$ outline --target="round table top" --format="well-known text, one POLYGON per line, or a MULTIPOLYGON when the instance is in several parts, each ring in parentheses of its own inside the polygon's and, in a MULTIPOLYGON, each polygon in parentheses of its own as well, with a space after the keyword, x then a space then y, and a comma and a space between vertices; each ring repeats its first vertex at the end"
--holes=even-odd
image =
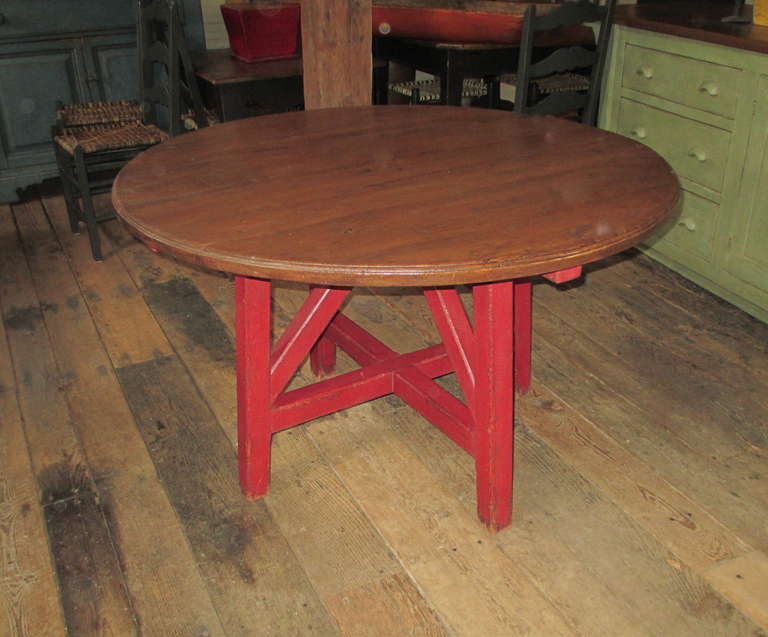
POLYGON ((377 106, 289 113, 239 120, 183 135, 147 150, 124 166, 113 186, 113 200, 117 213, 130 230, 156 250, 201 266, 248 276, 332 285, 447 285, 496 281, 550 272, 587 263, 618 252, 638 242, 674 210, 680 193, 677 178, 665 161, 649 149, 627 138, 558 118, 525 116, 501 110, 436 106, 377 106))

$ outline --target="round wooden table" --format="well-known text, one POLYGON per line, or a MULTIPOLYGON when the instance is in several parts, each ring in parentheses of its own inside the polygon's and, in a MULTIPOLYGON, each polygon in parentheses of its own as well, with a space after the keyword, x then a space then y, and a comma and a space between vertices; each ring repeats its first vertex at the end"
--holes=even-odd
POLYGON ((530 276, 544 275, 558 283, 580 275, 580 266, 633 246, 675 210, 680 192, 675 174, 656 153, 629 139, 560 119, 523 116, 503 111, 441 107, 380 106, 290 113, 236 121, 182 136, 147 150, 123 168, 113 187, 113 201, 120 219, 152 249, 198 265, 235 273, 240 481, 245 495, 257 498, 268 490, 271 434, 309 420, 392 392, 411 405, 475 458, 479 517, 495 531, 509 524, 512 481, 514 388, 523 393, 530 383, 530 276), (421 286, 444 342, 400 356, 339 311, 348 292, 354 286, 421 286), (311 282, 307 300, 275 344, 270 339, 270 279, 311 282), (319 377, 333 372, 337 346, 361 365, 359 370, 326 378, 297 390, 283 391, 307 355, 319 377), (442 389, 433 379, 455 371, 466 403, 442 389), (453 285, 471 284, 473 307, 471 319, 453 285))

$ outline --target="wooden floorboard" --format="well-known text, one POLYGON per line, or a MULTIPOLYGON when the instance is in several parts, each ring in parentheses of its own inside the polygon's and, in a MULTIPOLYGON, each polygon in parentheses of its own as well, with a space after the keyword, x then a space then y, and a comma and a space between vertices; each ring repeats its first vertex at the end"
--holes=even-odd
MULTIPOLYGON (((100 504, 99 491, 72 422, 68 404, 62 388, 69 381, 58 369, 44 320, 43 309, 38 300, 21 244, 17 243, 1 254, 4 284, 0 292, 0 303, 16 378, 20 379, 17 390, 31 458, 36 477, 57 578, 59 582, 61 602, 68 630, 76 634, 92 632, 108 635, 136 635, 138 628, 120 565, 100 504)), ((0 220, 0 231, 7 237, 13 233, 13 219, 5 214, 0 220)), ((28 206, 40 205, 34 202, 14 207, 17 219, 29 215, 28 206)))
POLYGON ((64 390, 70 406, 73 422, 99 488, 99 501, 131 593, 131 600, 144 632, 179 636, 206 630, 211 635, 224 634, 175 513, 159 481, 151 458, 137 429, 111 363, 66 257, 41 207, 28 207, 23 215, 17 215, 23 241, 27 247, 35 246, 36 250, 28 250, 28 260, 52 345, 57 355, 58 367, 67 380, 64 390), (165 610, 170 605, 177 609, 179 617, 169 617, 165 610))
MULTIPOLYGON (((54 193, 0 209, 0 582, 0 635, 254 635, 435 636, 580 635, 765 635, 768 630, 768 488, 768 327, 635 252, 589 268, 586 282, 561 287, 535 285, 534 385, 518 403, 513 524, 494 537, 476 519, 472 458, 395 397, 386 397, 275 435, 270 494, 255 503, 243 500, 237 484, 232 280, 196 269, 156 256, 125 234, 115 221, 103 225, 105 261, 93 263, 86 236, 70 234, 62 198, 54 193)), ((399 351, 410 351, 437 339, 421 296, 404 290, 357 290, 344 311, 399 351)), ((275 331, 280 332, 307 292, 303 286, 281 284, 275 288, 275 331)), ((312 380, 304 365, 293 385, 312 380)), ((447 376, 442 385, 460 395, 455 379, 447 376)))
MULTIPOLYGON (((63 610, 59 598, 53 560, 49 550, 43 508, 40 501, 37 483, 31 463, 18 400, 18 384, 13 369, 3 319, 0 323, 0 626, 4 633, 20 637, 63 634, 65 630, 63 610)), ((16 255, 17 238, 9 206, 0 206, 0 255, 16 255)), ((0 291, 14 284, 15 271, 0 265, 0 291)))
MULTIPOLYGON (((722 627, 699 625, 696 616, 678 615, 675 609, 690 603, 693 596, 718 598, 694 567, 699 567, 697 551, 707 556, 700 571, 715 561, 707 552, 714 552, 718 559, 727 559, 749 548, 702 511, 695 526, 689 522, 693 505, 668 484, 659 481, 649 466, 631 476, 627 470, 638 462, 618 446, 608 447, 614 441, 606 436, 591 442, 587 422, 570 412, 561 427, 551 427, 552 413, 562 417, 567 407, 537 382, 530 395, 519 401, 517 422, 528 426, 518 428, 516 458, 518 477, 528 475, 531 480, 516 480, 515 509, 530 522, 543 521, 534 545, 570 546, 571 556, 561 558, 555 577, 559 577, 564 567, 594 574, 596 582, 627 592, 618 598, 631 599, 634 614, 642 608, 633 630, 645 624, 651 635, 663 631, 670 616, 695 634, 749 634, 747 626, 728 621, 722 627), (563 474, 551 487, 550 494, 561 494, 554 508, 552 497, 525 496, 532 488, 540 492, 553 479, 551 474, 563 474), (535 466, 526 466, 532 449, 554 449, 545 455, 539 450, 535 466), (682 561, 668 555, 669 547, 681 548, 688 561, 682 561), (624 551, 621 564, 616 563, 611 547, 624 551), (679 513, 685 509, 681 524, 670 519, 670 514, 679 513), (596 545, 609 553, 596 554, 588 549, 596 545), (600 476, 606 465, 612 466, 607 476, 600 476), (582 465, 577 463, 586 453, 590 454, 582 465), (544 456, 546 473, 540 476, 544 456), (532 445, 537 440, 549 446, 532 445), (626 595, 632 587, 634 595, 626 595)), ((429 427, 424 431, 436 439, 430 444, 418 446, 421 459, 433 457, 430 468, 449 482, 451 448, 439 448, 440 440, 429 427)), ((367 298, 362 305, 361 321, 369 328, 392 325, 395 319, 367 298)), ((610 607, 614 616, 575 614, 586 634, 600 634, 605 628, 594 622, 605 621, 618 625, 619 605, 610 607)), ((502 540, 502 545, 538 576, 547 571, 531 559, 531 553, 520 550, 528 544, 502 540)), ((412 294, 382 299, 409 308, 403 315, 424 316, 427 310, 421 297, 412 294)), ((465 479, 452 481, 457 492, 462 484, 471 485, 471 463, 465 458, 465 479)), ((722 617, 733 617, 733 607, 722 599, 722 617)), ((579 583, 586 594, 591 578, 582 575, 579 583)), ((545 589, 553 596, 558 587, 556 581, 548 583, 545 589)), ((471 487, 463 499, 474 507, 471 487)), ((405 349, 418 346, 419 340, 412 336, 405 349)), ((575 603, 567 598, 556 600, 559 606, 575 603)), ((419 325, 419 331, 431 336, 431 330, 419 325)), ((577 601, 584 603, 592 599, 589 593, 577 601)))
MULTIPOLYGON (((152 309, 109 242, 105 240, 105 255, 112 256, 110 269, 88 274, 88 287, 102 292, 92 304, 97 305, 96 320, 137 326, 137 334, 105 330, 101 333, 123 392, 164 489, 177 514, 217 612, 228 634, 260 634, 278 637, 285 634, 336 635, 334 624, 262 501, 249 502, 240 497, 234 449, 165 334, 173 330, 158 323, 152 309), (140 344, 143 332, 151 335, 153 346, 146 361, 124 356, 125 344, 140 344)), ((54 227, 66 229, 66 215, 59 199, 46 203, 54 227)), ((72 239, 64 245, 74 264, 79 264, 84 255, 72 239)), ((132 345, 135 352, 142 346, 132 345)))

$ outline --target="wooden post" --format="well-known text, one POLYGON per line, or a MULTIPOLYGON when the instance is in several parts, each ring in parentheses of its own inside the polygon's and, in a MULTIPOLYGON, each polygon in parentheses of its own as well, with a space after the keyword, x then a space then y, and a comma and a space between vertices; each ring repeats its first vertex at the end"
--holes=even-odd
POLYGON ((303 79, 305 108, 309 110, 321 108, 368 105, 372 102, 372 0, 302 0, 302 33, 303 79))

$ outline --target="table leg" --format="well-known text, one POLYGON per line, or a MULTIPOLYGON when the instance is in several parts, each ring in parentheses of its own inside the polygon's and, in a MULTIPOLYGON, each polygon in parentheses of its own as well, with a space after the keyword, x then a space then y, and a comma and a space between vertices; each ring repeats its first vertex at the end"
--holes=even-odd
POLYGON ((477 506, 479 517, 493 533, 508 525, 510 520, 513 470, 514 382, 514 356, 513 327, 515 282, 505 282, 477 285, 473 287, 476 382, 472 408, 474 424, 474 452, 476 472, 477 506))
POLYGON ((383 64, 374 64, 373 73, 373 103, 376 105, 384 105, 388 104, 389 80, 389 63, 387 62, 383 64))
POLYGON ((236 359, 237 381, 238 451, 239 472, 241 488, 246 497, 255 498, 265 494, 269 486, 270 467, 271 425, 270 340, 271 319, 270 296, 270 281, 239 276, 235 280, 236 310, 236 359))
POLYGON ((514 366, 515 388, 520 394, 524 394, 529 390, 531 381, 532 318, 532 285, 530 281, 519 281, 515 283, 514 294, 514 366))
POLYGON ((324 333, 310 351, 310 364, 312 371, 316 376, 321 377, 333 373, 335 369, 336 357, 336 346, 324 331, 324 333))
POLYGON ((455 289, 425 288, 425 294, 444 343, 400 355, 339 312, 350 289, 312 286, 306 299, 273 347, 271 340, 270 281, 236 276, 236 349, 238 408, 238 450, 241 486, 246 497, 255 498, 265 494, 269 486, 271 434, 327 414, 394 392, 475 458, 478 513, 481 520, 493 533, 510 524, 512 488, 515 366, 526 359, 515 357, 515 331, 526 321, 515 322, 515 300, 529 298, 530 287, 510 281, 473 286, 474 311, 472 324, 455 289), (286 390, 292 376, 309 354, 316 373, 323 374, 332 370, 337 346, 362 367, 294 390, 286 390), (455 371, 466 399, 465 404, 432 379, 455 371))
POLYGON ((464 77, 456 68, 455 62, 449 52, 446 58, 444 69, 440 75, 441 85, 441 104, 448 105, 460 106, 462 102, 463 83, 464 77))

